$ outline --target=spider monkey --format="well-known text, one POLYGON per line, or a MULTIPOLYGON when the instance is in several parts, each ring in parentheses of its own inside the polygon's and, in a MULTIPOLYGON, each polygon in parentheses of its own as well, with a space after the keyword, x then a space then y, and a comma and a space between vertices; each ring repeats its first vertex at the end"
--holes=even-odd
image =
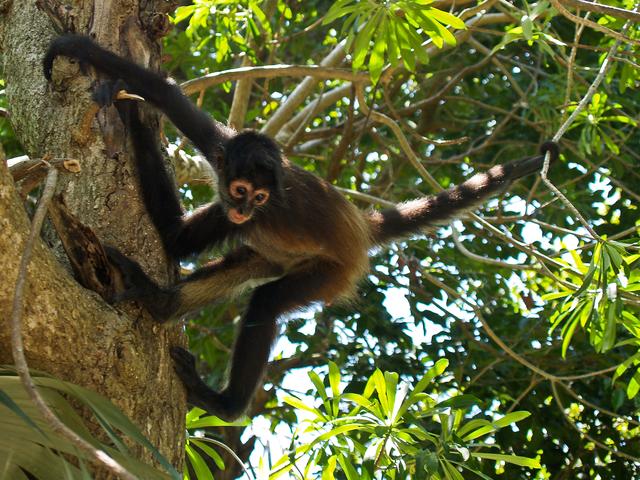
POLYGON ((504 191, 515 179, 540 171, 546 151, 555 159, 559 156, 557 146, 549 142, 542 146, 540 155, 496 166, 436 195, 416 199, 386 210, 363 212, 350 203, 329 183, 289 162, 270 137, 251 130, 237 132, 212 119, 183 95, 179 88, 159 74, 109 52, 88 37, 70 34, 56 38, 51 44, 43 62, 45 77, 50 80, 54 59, 58 56, 70 57, 91 66, 111 79, 111 87, 98 89, 94 98, 102 105, 111 104, 119 87, 142 97, 162 111, 211 163, 218 175, 218 199, 186 216, 176 189, 163 165, 157 139, 141 119, 135 102, 115 101, 121 118, 129 130, 144 204, 169 256, 177 260, 234 238, 241 246, 172 285, 161 287, 148 277, 137 263, 113 248, 107 252, 123 273, 127 287, 117 300, 133 299, 141 301, 158 323, 180 316, 231 294, 248 282, 257 280, 264 282, 254 290, 242 319, 232 356, 228 384, 219 392, 213 391, 198 377, 193 356, 182 348, 174 347, 171 351, 177 373, 186 387, 188 402, 229 420, 235 418, 245 411, 262 377, 276 333, 278 317, 316 302, 332 303, 352 296, 358 281, 368 271, 368 253, 373 247, 419 232, 426 227, 445 222, 473 208, 490 196, 504 191))

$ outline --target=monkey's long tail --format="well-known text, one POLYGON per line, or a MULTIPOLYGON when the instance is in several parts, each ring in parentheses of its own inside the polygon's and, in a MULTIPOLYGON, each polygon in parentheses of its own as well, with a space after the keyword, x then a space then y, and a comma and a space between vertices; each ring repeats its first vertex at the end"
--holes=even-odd
POLYGON ((554 142, 546 142, 541 147, 541 154, 501 165, 496 165, 486 172, 476 174, 461 184, 450 188, 435 195, 420 198, 400 204, 388 209, 371 212, 368 217, 373 243, 379 245, 419 232, 424 229, 436 225, 441 225, 477 207, 490 197, 504 191, 511 183, 520 178, 540 171, 543 165, 546 152, 550 152, 552 161, 557 160, 559 152, 558 147, 554 142))

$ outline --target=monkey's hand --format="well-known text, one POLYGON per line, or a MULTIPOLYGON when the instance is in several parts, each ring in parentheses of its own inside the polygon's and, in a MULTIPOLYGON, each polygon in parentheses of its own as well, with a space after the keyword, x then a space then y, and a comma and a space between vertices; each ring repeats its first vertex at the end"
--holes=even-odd
POLYGON ((112 299, 112 303, 118 303, 130 300, 141 301, 156 321, 163 322, 169 319, 175 310, 175 292, 171 289, 163 289, 145 274, 140 265, 113 247, 105 246, 105 251, 110 262, 120 273, 117 283, 116 293, 112 299))
POLYGON ((121 78, 116 80, 104 80, 97 83, 93 89, 92 98, 100 107, 105 107, 110 106, 116 102, 119 98, 118 97, 119 92, 126 91, 127 85, 121 78))
POLYGON ((93 90, 92 99, 101 107, 109 106, 113 104, 119 105, 116 101, 129 100, 144 101, 143 97, 128 92, 128 87, 125 81, 121 79, 115 80, 107 80, 97 83, 93 90))
POLYGON ((137 117, 137 107, 134 102, 126 101, 131 100, 144 101, 144 97, 128 93, 128 88, 126 82, 120 78, 116 80, 105 80, 97 83, 93 89, 92 98, 101 108, 115 105, 123 124, 130 125, 132 115, 137 117))
POLYGON ((170 349, 170 354, 174 362, 174 369, 186 389, 188 403, 203 409, 213 414, 226 421, 233 421, 243 413, 233 408, 233 402, 222 392, 215 392, 204 383, 197 372, 195 362, 195 357, 185 349, 180 347, 175 346, 170 349))

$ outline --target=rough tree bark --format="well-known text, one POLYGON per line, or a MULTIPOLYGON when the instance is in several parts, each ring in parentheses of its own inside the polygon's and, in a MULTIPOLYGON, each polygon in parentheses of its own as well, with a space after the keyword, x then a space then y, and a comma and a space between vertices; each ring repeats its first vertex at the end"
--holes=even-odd
MULTIPOLYGON (((136 189, 131 160, 132 149, 127 146, 126 135, 113 108, 91 115, 90 85, 94 75, 65 60, 56 60, 53 83, 48 84, 42 75, 41 60, 49 41, 64 30, 93 35, 102 45, 154 68, 158 66, 160 54, 158 39, 167 30, 166 13, 175 7, 175 2, 164 0, 103 0, 91 1, 25 0, 15 1, 1 0, 0 5, 0 44, 12 125, 30 158, 59 157, 77 159, 81 166, 81 173, 61 175, 57 191, 62 194, 70 210, 105 243, 114 245, 138 259, 157 280, 165 282, 175 274, 163 255, 161 245, 145 213, 136 189)), ((81 287, 57 258, 64 256, 40 242, 30 265, 23 331, 27 358, 30 366, 94 390, 108 397, 128 415, 171 462, 180 468, 184 449, 184 415, 186 406, 182 387, 174 373, 168 351, 169 345, 185 343, 180 326, 172 325, 159 327, 142 311, 131 305, 112 309, 95 294, 81 287)), ((3 160, 0 166, 0 363, 12 363, 8 324, 18 263, 28 231, 28 218, 3 160)), ((146 117, 157 129, 159 123, 157 116, 149 111, 146 117)))

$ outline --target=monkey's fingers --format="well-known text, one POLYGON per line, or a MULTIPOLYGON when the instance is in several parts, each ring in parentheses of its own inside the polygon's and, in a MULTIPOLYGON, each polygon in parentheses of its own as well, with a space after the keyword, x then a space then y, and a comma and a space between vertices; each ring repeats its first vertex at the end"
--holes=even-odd
POLYGON ((130 100, 141 101, 145 101, 145 99, 141 96, 127 92, 126 90, 120 90, 116 93, 115 98, 118 100, 130 100))

